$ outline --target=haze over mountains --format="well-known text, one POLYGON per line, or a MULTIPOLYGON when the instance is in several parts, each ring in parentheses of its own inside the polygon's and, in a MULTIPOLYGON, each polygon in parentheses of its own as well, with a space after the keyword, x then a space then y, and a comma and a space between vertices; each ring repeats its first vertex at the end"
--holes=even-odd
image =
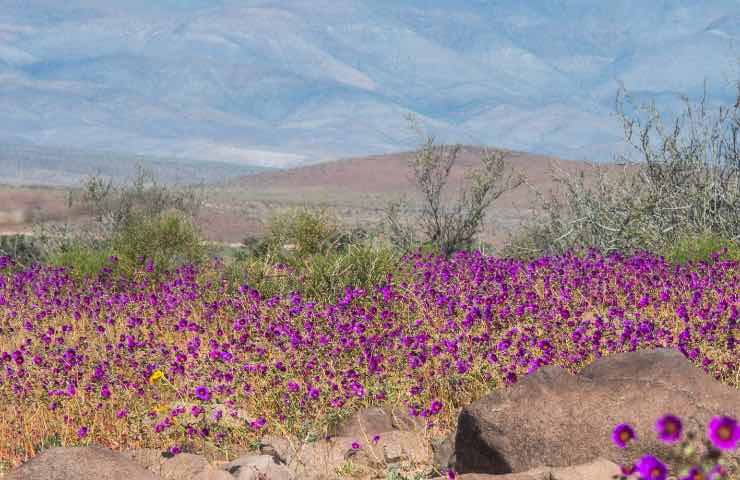
POLYGON ((740 3, 736 0, 542 0, 527 2, 519 0, 275 0, 271 1, 223 0, 2 0, 0 7, 0 143, 53 146, 283 167, 345 157, 407 150, 417 142, 403 115, 413 112, 442 141, 481 144, 566 158, 606 160, 623 145, 621 126, 613 114, 619 79, 639 100, 655 99, 661 109, 677 109, 679 93, 699 96, 706 78, 710 103, 733 101, 738 73, 737 41, 740 37, 740 3))

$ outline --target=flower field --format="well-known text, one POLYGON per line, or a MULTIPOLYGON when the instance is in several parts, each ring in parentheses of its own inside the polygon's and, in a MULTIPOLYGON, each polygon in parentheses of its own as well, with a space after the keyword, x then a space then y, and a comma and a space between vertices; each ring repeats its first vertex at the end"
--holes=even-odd
POLYGON ((737 261, 723 260, 715 255, 712 262, 673 265, 649 254, 627 257, 591 252, 585 256, 544 257, 530 263, 461 252, 448 259, 418 255, 406 257, 396 273, 370 292, 347 286, 344 295, 329 305, 314 303, 297 293, 283 298, 266 298, 247 284, 229 286, 222 277, 224 267, 218 260, 200 268, 186 266, 155 281, 143 269, 130 280, 114 278, 105 269, 96 280, 76 285, 63 269, 38 267, 23 271, 15 269, 10 258, 0 258, 0 436, 0 459, 14 466, 34 455, 49 437, 64 446, 98 443, 113 448, 161 447, 179 451, 209 446, 229 452, 254 442, 263 434, 325 436, 331 423, 362 407, 373 405, 396 407, 426 420, 431 429, 452 429, 459 408, 503 385, 510 384, 543 365, 560 365, 576 372, 600 355, 659 346, 679 349, 697 365, 726 385, 740 388, 736 335, 740 304, 740 279, 737 261))

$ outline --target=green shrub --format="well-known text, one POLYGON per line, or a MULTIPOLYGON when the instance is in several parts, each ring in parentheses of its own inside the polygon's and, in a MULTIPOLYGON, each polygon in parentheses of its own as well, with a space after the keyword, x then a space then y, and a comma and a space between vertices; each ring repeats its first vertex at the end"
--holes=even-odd
POLYGON ((304 207, 273 214, 268 218, 264 240, 267 249, 274 254, 296 258, 309 256, 325 252, 332 248, 340 233, 340 223, 324 208, 314 208, 304 207))
POLYGON ((152 172, 139 165, 135 176, 127 183, 118 184, 98 176, 90 176, 79 190, 72 193, 69 198, 69 207, 78 204, 94 218, 94 225, 102 236, 109 238, 128 224, 142 217, 155 218, 171 210, 176 210, 194 218, 203 205, 203 198, 195 188, 175 188, 159 184, 152 172))
POLYGON ((200 233, 196 225, 183 213, 173 210, 153 217, 143 216, 131 220, 115 234, 111 241, 111 248, 112 254, 118 257, 119 267, 125 274, 131 274, 136 269, 142 266, 142 260, 151 262, 155 272, 159 273, 165 270, 170 270, 187 263, 199 263, 204 259, 206 252, 200 233))
POLYGON ((711 261, 710 255, 720 252, 723 259, 740 260, 740 243, 723 238, 716 234, 709 232, 704 232, 699 234, 692 234, 684 235, 675 242, 665 246, 660 253, 669 261, 673 263, 679 263, 705 261, 711 261), (722 253, 725 248, 727 253, 722 253))
POLYGON ((27 267, 33 263, 41 261, 42 251, 38 241, 31 236, 18 234, 13 235, 0 235, 0 256, 11 256, 17 264, 27 267))
POLYGON ((343 251, 317 255, 306 261, 303 268, 298 270, 303 280, 301 290, 308 297, 325 301, 332 301, 342 294, 346 286, 350 285, 354 287, 367 290, 384 281, 388 273, 394 272, 397 266, 398 258, 390 248, 365 244, 352 244, 343 251))
POLYGON ((583 172, 575 176, 563 172, 554 178, 561 189, 549 199, 540 194, 539 211, 520 233, 512 238, 506 250, 512 257, 562 253, 567 250, 580 251, 593 247, 605 253, 620 251, 628 254, 639 250, 660 251, 663 247, 695 232, 711 232, 719 237, 740 242, 740 145, 736 140, 740 132, 740 100, 732 107, 721 107, 717 115, 711 116, 703 100, 695 107, 685 97, 686 111, 666 127, 654 105, 638 106, 633 119, 624 114, 621 90, 618 99, 618 113, 624 124, 626 142, 633 146, 642 158, 638 163, 622 157, 625 169, 610 172, 602 165, 593 165, 593 174, 588 180, 583 172))
POLYGON ((110 266, 109 258, 112 253, 110 249, 98 248, 87 245, 82 242, 69 242, 58 250, 48 255, 46 262, 52 265, 65 268, 73 278, 79 280, 96 278, 102 269, 110 266))
POLYGON ((270 255, 238 259, 225 268, 224 276, 233 287, 245 283, 269 297, 275 295, 285 296, 293 291, 299 291, 307 298, 320 302, 332 302, 343 293, 346 286, 351 285, 357 288, 369 289, 385 280, 387 274, 395 271, 398 263, 398 256, 393 248, 383 245, 374 245, 369 242, 358 244, 351 244, 344 249, 297 258, 292 258, 290 263, 281 263, 279 256, 270 255))
POLYGON ((110 240, 91 243, 81 240, 69 239, 63 244, 57 245, 56 250, 48 255, 47 263, 66 268, 73 277, 79 280, 86 278, 95 278, 103 268, 109 268, 112 274, 130 276, 137 270, 146 269, 146 263, 151 262, 152 268, 151 275, 157 275, 166 270, 170 270, 187 263, 197 263, 203 260, 206 251, 197 228, 185 215, 172 210, 153 218, 144 217, 131 221, 110 240), (112 262, 110 257, 116 257, 116 261, 112 262))
POLYGON ((201 235, 192 220, 203 202, 194 190, 172 188, 158 184, 152 175, 140 166, 137 176, 128 184, 116 185, 99 177, 91 177, 76 194, 70 197, 70 205, 80 203, 93 219, 89 222, 78 224, 49 224, 36 226, 36 234, 43 261, 66 268, 78 279, 96 276, 102 268, 110 268, 112 273, 130 275, 139 268, 145 268, 145 262, 152 262, 154 275, 187 263, 197 263, 205 257, 207 249, 202 243, 201 235), (108 261, 111 256, 118 257, 117 262, 108 261))

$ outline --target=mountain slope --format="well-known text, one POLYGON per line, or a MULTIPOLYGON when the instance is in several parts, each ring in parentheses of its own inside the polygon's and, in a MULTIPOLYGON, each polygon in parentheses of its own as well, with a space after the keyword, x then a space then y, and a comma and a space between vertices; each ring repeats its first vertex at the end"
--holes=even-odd
POLYGON ((621 126, 614 117, 614 98, 620 81, 642 98, 655 98, 675 110, 678 92, 697 96, 707 79, 710 103, 731 101, 737 72, 737 53, 732 46, 740 37, 740 4, 735 0, 682 0, 594 2, 590 0, 479 0, 461 3, 455 0, 345 0, 232 0, 162 1, 128 0, 125 5, 113 0, 3 0, 0 21, 0 142, 74 146, 87 149, 287 166, 358 155, 376 154, 408 149, 418 140, 408 129, 404 116, 413 112, 440 140, 484 144, 570 158, 608 159, 622 142, 621 126))

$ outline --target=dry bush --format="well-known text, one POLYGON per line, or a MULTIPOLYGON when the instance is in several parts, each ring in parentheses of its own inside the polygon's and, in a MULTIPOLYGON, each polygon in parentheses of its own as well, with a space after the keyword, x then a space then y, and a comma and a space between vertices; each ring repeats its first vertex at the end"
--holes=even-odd
POLYGON ((631 252, 642 250, 660 251, 687 235, 704 235, 708 233, 730 242, 740 241, 740 160, 738 142, 740 127, 740 88, 734 106, 723 106, 713 115, 706 107, 706 93, 696 106, 683 96, 686 110, 667 126, 653 103, 636 107, 636 115, 629 117, 624 111, 624 98, 635 104, 622 87, 617 96, 617 112, 623 122, 626 141, 639 153, 639 161, 635 162, 623 156, 617 158, 625 167, 616 174, 609 174, 603 165, 592 165, 596 178, 587 186, 584 174, 572 175, 561 172, 554 176, 560 188, 548 201, 539 191, 539 211, 535 220, 526 225, 511 241, 504 253, 515 256, 532 256, 561 253, 568 250, 582 251, 592 246, 604 252, 616 251, 631 252))
POLYGON ((448 256, 456 251, 470 249, 480 231, 486 211, 494 201, 504 193, 521 185, 523 179, 511 172, 505 172, 502 152, 488 152, 482 157, 480 166, 468 173, 465 186, 459 190, 457 201, 450 201, 446 188, 450 174, 462 145, 436 145, 433 136, 427 136, 410 162, 414 183, 422 195, 422 205, 416 212, 402 201, 391 202, 386 209, 386 221, 389 239, 395 246, 408 252, 420 244, 430 247, 443 255, 448 256))

